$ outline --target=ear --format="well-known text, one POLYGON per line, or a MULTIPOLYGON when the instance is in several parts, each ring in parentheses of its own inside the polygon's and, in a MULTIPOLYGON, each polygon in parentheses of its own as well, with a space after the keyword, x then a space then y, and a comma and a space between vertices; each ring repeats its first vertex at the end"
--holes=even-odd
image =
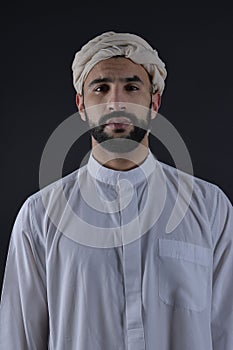
POLYGON ((152 105, 151 109, 152 113, 151 112, 151 117, 153 120, 156 116, 160 106, 161 102, 161 95, 157 92, 153 94, 152 95, 152 105))
POLYGON ((76 94, 76 104, 80 115, 82 120, 85 121, 86 121, 86 118, 84 110, 85 110, 84 103, 83 95, 79 94, 76 94))

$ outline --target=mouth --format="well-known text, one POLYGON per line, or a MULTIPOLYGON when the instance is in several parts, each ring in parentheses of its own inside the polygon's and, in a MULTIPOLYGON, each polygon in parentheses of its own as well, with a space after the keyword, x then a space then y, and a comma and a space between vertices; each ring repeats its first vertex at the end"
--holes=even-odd
POLYGON ((108 119, 106 123, 107 125, 112 124, 121 124, 132 125, 132 123, 129 118, 123 117, 114 117, 116 118, 112 118, 108 119))
POLYGON ((107 120, 105 124, 107 128, 114 129, 124 129, 132 125, 133 125, 129 118, 122 117, 118 117, 116 118, 111 118, 107 120))

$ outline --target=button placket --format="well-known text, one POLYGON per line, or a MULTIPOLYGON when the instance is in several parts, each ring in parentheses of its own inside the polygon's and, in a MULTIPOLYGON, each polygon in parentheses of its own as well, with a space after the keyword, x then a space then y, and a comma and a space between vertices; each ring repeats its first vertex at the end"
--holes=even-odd
POLYGON ((135 230, 139 231, 140 227, 138 218, 129 224, 129 219, 132 215, 132 212, 137 213, 137 218, 138 216, 138 204, 136 192, 133 186, 129 181, 124 179, 120 180, 118 176, 119 198, 119 202, 121 221, 122 240, 123 244, 122 248, 123 254, 123 266, 126 306, 126 325, 128 350, 145 350, 145 345, 144 330, 142 318, 142 300, 141 277, 141 240, 137 239, 129 244, 127 241, 127 235, 130 231, 135 230))

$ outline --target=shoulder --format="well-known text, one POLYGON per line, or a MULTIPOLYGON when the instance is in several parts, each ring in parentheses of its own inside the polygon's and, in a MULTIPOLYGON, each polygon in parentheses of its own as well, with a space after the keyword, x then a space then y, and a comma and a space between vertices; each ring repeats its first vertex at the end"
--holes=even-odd
POLYGON ((64 210, 70 197, 73 192, 78 187, 79 175, 85 175, 86 171, 86 165, 81 168, 48 185, 36 192, 27 197, 23 203, 18 213, 16 218, 15 225, 20 226, 25 228, 30 226, 30 230, 36 232, 43 232, 48 220, 52 216, 61 217, 64 210))
POLYGON ((172 197, 174 202, 179 198, 183 198, 181 200, 189 201, 188 205, 191 211, 200 217, 207 218, 214 237, 218 237, 225 227, 230 227, 230 231, 233 231, 233 207, 227 195, 218 185, 179 170, 174 167, 164 163, 159 162, 165 176, 168 194, 172 197))
POLYGON ((69 193, 76 185, 78 181, 80 175, 84 175, 87 170, 87 169, 86 165, 82 167, 63 177, 42 188, 28 197, 26 201, 29 205, 36 202, 36 201, 41 199, 42 197, 46 198, 54 196, 57 193, 61 193, 61 191, 64 191, 64 193, 69 193))
POLYGON ((162 169, 166 179, 168 186, 173 185, 177 189, 179 185, 180 187, 190 184, 192 187, 193 195, 197 196, 201 200, 220 197, 224 198, 228 202, 230 202, 227 196, 224 192, 219 185, 208 181, 204 179, 185 172, 165 163, 158 161, 158 162, 162 169))

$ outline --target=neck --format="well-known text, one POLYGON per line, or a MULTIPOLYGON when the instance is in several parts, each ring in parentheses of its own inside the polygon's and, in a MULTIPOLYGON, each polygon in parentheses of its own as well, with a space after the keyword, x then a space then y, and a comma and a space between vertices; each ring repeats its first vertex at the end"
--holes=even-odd
POLYGON ((106 167, 114 170, 127 171, 137 167, 142 163, 143 163, 146 158, 148 154, 149 149, 148 144, 148 137, 145 136, 141 143, 139 144, 137 148, 132 151, 125 153, 111 152, 106 149, 96 142, 96 141, 92 136, 92 154, 95 159, 101 164, 106 167))

